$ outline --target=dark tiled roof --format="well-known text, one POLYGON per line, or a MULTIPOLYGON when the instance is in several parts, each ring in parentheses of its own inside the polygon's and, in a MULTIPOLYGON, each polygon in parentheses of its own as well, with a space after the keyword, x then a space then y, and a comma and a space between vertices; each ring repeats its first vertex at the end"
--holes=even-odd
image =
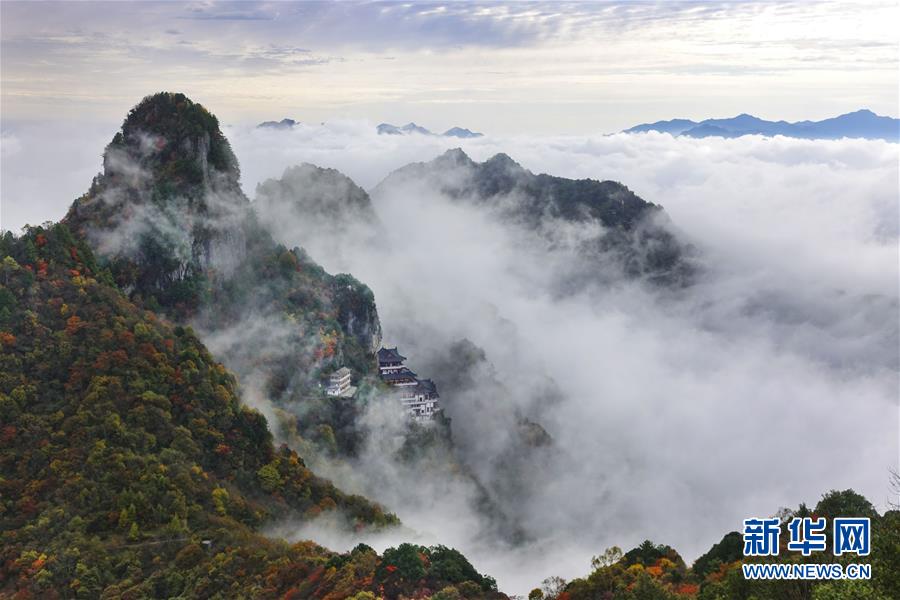
POLYGON ((342 367, 332 373, 330 377, 333 379, 340 379, 345 377, 351 374, 351 371, 346 367, 342 367))
POLYGON ((417 377, 415 373, 404 367, 400 370, 386 373, 382 375, 382 379, 386 381, 394 381, 399 380, 414 379, 417 377))
POLYGON ((378 351, 377 356, 379 363, 386 363, 403 362, 407 358, 399 354, 397 347, 391 348, 385 348, 383 347, 378 351))
POLYGON ((424 394, 435 398, 439 396, 437 390, 436 384, 432 380, 428 379, 423 379, 418 381, 417 390, 418 391, 424 394))

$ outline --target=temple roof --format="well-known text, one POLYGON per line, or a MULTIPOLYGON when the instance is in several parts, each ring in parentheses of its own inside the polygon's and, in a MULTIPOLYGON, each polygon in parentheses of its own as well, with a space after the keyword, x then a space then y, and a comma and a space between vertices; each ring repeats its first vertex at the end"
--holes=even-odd
POLYGON ((403 362, 407 358, 399 354, 397 347, 391 348, 385 348, 383 347, 377 351, 377 356, 379 363, 386 363, 403 362))
POLYGON ((351 371, 346 367, 341 367, 332 373, 330 377, 333 379, 340 379, 345 377, 351 374, 351 371))
POLYGON ((386 381, 399 380, 414 379, 417 377, 415 373, 404 367, 399 370, 386 373, 382 375, 382 379, 386 381))
POLYGON ((417 390, 422 393, 434 397, 438 397, 437 387, 431 379, 423 379, 418 381, 417 390))

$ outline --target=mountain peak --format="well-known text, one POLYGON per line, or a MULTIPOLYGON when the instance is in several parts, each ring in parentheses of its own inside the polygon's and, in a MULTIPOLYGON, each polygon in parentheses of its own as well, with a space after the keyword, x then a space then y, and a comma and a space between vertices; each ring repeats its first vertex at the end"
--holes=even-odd
POLYGON ((425 135, 433 135, 431 131, 423 127, 419 126, 413 122, 411 122, 399 128, 401 131, 407 133, 417 133, 425 135))
POLYGON ((218 119, 199 103, 195 103, 183 93, 161 92, 145 97, 130 110, 121 129, 126 135, 135 131, 165 135, 176 132, 200 134, 205 132, 211 135, 221 135, 218 119))
POLYGON ((738 124, 742 125, 755 124, 765 122, 761 119, 748 113, 742 113, 730 119, 711 119, 701 122, 701 124, 709 123, 717 125, 726 124, 738 124))
POLYGON ((172 181, 181 193, 193 186, 208 185, 211 179, 216 179, 232 187, 237 186, 239 175, 238 162, 220 129, 218 119, 204 107, 181 93, 161 92, 146 97, 129 112, 121 128, 107 147, 104 156, 104 175, 111 177, 133 175, 136 169, 142 169, 154 179, 163 175, 172 181))
POLYGON ((446 165, 452 165, 456 166, 461 165, 467 165, 474 164, 470 157, 460 148, 457 147, 446 151, 435 159, 434 162, 446 165))
POLYGON ((117 282, 125 289, 157 298, 161 304, 190 308, 197 296, 190 295, 191 301, 174 301, 175 297, 186 298, 184 290, 192 286, 197 290, 206 272, 230 273, 246 253, 245 218, 250 206, 240 187, 240 173, 237 161, 216 117, 183 94, 162 92, 146 97, 129 112, 120 131, 116 133, 103 153, 103 171, 95 178, 89 191, 73 203, 63 221, 78 235, 89 239, 103 258, 130 264, 116 271, 117 282))
POLYGON ((299 123, 295 120, 290 118, 284 118, 280 121, 265 121, 257 125, 257 128, 282 129, 290 129, 299 123))
POLYGON ((485 162, 485 165, 488 165, 496 167, 511 168, 517 168, 522 169, 521 165, 514 160, 508 155, 504 153, 497 153, 485 162))
POLYGON ((426 128, 419 125, 414 122, 410 122, 402 126, 398 126, 388 123, 382 123, 377 126, 376 130, 379 135, 401 135, 415 133, 430 136, 445 137, 468 138, 474 138, 483 137, 482 133, 472 131, 466 128, 456 126, 449 129, 442 134, 437 134, 426 128))
POLYGON ((483 137, 483 134, 478 132, 474 132, 466 128, 456 126, 449 129, 442 134, 445 137, 472 138, 483 137))

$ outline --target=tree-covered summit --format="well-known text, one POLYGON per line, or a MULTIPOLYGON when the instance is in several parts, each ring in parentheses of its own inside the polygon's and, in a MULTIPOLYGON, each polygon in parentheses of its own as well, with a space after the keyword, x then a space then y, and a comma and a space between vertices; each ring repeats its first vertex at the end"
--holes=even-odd
POLYGON ((200 104, 194 102, 182 93, 161 92, 146 97, 129 111, 120 131, 111 142, 110 149, 125 149, 136 155, 146 154, 148 144, 154 144, 160 165, 174 159, 187 159, 207 147, 206 159, 210 169, 229 176, 236 181, 240 175, 238 162, 232 151, 229 143, 220 129, 217 117, 200 104))

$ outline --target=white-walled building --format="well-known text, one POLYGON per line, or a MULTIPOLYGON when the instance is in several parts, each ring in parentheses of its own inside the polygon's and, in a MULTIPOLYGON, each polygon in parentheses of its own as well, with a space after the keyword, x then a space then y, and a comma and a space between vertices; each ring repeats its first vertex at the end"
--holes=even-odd
POLYGON ((396 348, 381 348, 377 354, 379 373, 383 381, 396 389, 396 393, 400 401, 408 411, 412 418, 419 420, 426 420, 433 419, 436 413, 441 410, 438 401, 439 397, 436 386, 432 380, 428 379, 419 380, 416 374, 404 365, 405 357, 401 355, 396 348))
POLYGON ((429 379, 419 380, 415 387, 406 387, 399 389, 400 400, 409 411, 412 417, 418 420, 432 419, 436 413, 441 410, 438 403, 439 395, 437 392, 436 385, 429 379))
POLYGON ((350 397, 355 394, 356 388, 351 385, 351 371, 346 367, 342 367, 330 375, 328 385, 326 389, 326 394, 330 396, 350 397))

